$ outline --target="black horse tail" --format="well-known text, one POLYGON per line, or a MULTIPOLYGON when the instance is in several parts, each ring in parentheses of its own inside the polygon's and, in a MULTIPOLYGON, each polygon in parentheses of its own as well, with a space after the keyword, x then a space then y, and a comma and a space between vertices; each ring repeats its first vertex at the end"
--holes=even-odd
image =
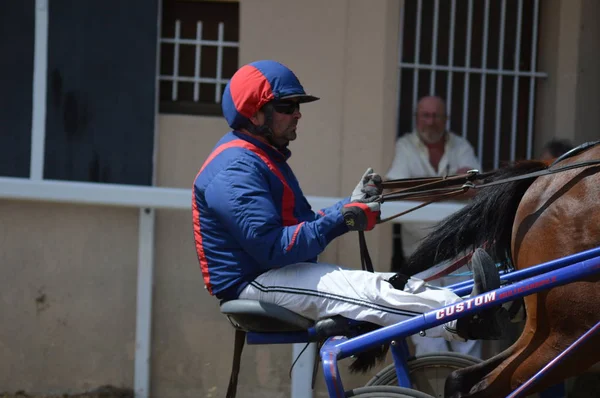
MULTIPOLYGON (((516 211, 523 195, 536 178, 529 178, 481 188, 470 203, 435 226, 432 233, 425 238, 417 249, 408 259, 405 267, 401 272, 407 275, 414 275, 431 267, 443 261, 455 258, 472 248, 481 247, 485 244, 492 257, 498 261, 503 261, 510 257, 510 252, 512 228, 516 211)), ((508 167, 500 169, 493 177, 486 179, 484 183, 515 177, 547 168, 547 164, 540 161, 522 161, 508 167)))
MULTIPOLYGON (((385 361, 389 348, 389 344, 386 344, 374 347, 368 350, 357 353, 353 356, 353 360, 348 368, 351 374, 365 374, 376 366, 381 364, 385 361)), ((363 322, 358 328, 358 334, 364 334, 381 328, 381 326, 367 322, 363 322)))

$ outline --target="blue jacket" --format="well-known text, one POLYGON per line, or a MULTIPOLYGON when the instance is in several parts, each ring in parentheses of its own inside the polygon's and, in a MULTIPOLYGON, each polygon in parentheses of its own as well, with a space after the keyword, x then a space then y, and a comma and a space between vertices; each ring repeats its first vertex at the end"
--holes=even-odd
POLYGON ((317 257, 334 238, 348 231, 340 210, 343 205, 349 202, 348 198, 316 214, 312 210, 287 162, 291 154, 288 149, 280 151, 245 133, 232 131, 221 139, 205 162, 195 180, 193 190, 193 220, 196 248, 206 288, 213 295, 225 300, 237 298, 240 292, 259 275, 271 269, 301 262, 315 262, 317 257))

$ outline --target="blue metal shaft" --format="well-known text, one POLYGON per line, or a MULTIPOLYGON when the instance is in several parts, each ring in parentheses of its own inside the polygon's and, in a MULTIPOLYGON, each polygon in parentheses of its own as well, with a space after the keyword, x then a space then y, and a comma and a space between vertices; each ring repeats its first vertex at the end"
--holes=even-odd
POLYGON ((375 346, 388 343, 392 340, 411 335, 451 321, 456 319, 518 298, 572 282, 594 274, 600 271, 600 256, 555 270, 536 277, 532 277, 490 292, 450 305, 441 308, 407 320, 354 338, 339 344, 335 347, 339 350, 338 359, 347 357, 375 346))
POLYGON ((576 348, 596 334, 600 329, 600 321, 596 325, 585 333, 545 366, 506 398, 515 398, 523 396, 523 394, 541 380, 544 375, 549 371, 557 366, 566 358, 574 352, 576 348))
POLYGON ((398 385, 401 387, 412 388, 412 384, 408 370, 408 362, 409 352, 408 345, 405 339, 399 339, 399 340, 392 342, 391 348, 393 360, 394 360, 398 385))
MULTIPOLYGON (((505 273, 501 274, 501 282, 512 282, 535 276, 550 271, 556 270, 568 265, 591 259, 592 258, 600 256, 600 247, 585 251, 554 260, 532 267, 522 270, 505 273)), ((447 288, 454 291, 458 296, 463 296, 468 294, 472 291, 473 281, 471 280, 448 286, 447 288)))

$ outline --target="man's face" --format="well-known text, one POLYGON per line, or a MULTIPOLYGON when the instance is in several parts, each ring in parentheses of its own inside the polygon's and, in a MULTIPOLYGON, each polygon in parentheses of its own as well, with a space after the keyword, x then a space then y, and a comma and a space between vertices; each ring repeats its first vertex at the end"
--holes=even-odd
POLYGON ((416 119, 416 128, 419 135, 424 142, 431 144, 439 142, 444 136, 446 123, 447 119, 445 111, 445 107, 442 101, 436 98, 424 98, 419 104, 417 108, 416 119))
MULTIPOLYGON (((301 117, 300 108, 300 104, 295 100, 291 99, 287 100, 277 101, 272 104, 273 108, 272 117, 272 126, 271 126, 273 133, 272 139, 277 147, 284 147, 288 145, 290 141, 296 140, 297 135, 296 130, 298 121, 301 117)), ((261 115, 261 123, 264 123, 264 114, 261 115)))

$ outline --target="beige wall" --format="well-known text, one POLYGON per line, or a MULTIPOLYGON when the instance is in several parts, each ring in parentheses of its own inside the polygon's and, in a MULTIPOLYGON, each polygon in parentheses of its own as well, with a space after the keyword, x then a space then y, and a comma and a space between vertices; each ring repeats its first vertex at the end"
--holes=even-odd
POLYGON ((537 95, 538 101, 536 120, 536 154, 539 154, 544 143, 553 138, 570 139, 575 145, 600 138, 600 72, 600 27, 597 22, 600 17, 600 3, 594 0, 547 0, 541 2, 540 48, 539 69, 548 73, 550 77, 539 84, 537 95))
POLYGON ((53 392, 80 391, 106 384, 131 386, 133 379, 133 363, 135 347, 135 310, 137 263, 138 210, 10 201, 0 202, 0 263, 3 267, 0 285, 0 391, 53 392))

